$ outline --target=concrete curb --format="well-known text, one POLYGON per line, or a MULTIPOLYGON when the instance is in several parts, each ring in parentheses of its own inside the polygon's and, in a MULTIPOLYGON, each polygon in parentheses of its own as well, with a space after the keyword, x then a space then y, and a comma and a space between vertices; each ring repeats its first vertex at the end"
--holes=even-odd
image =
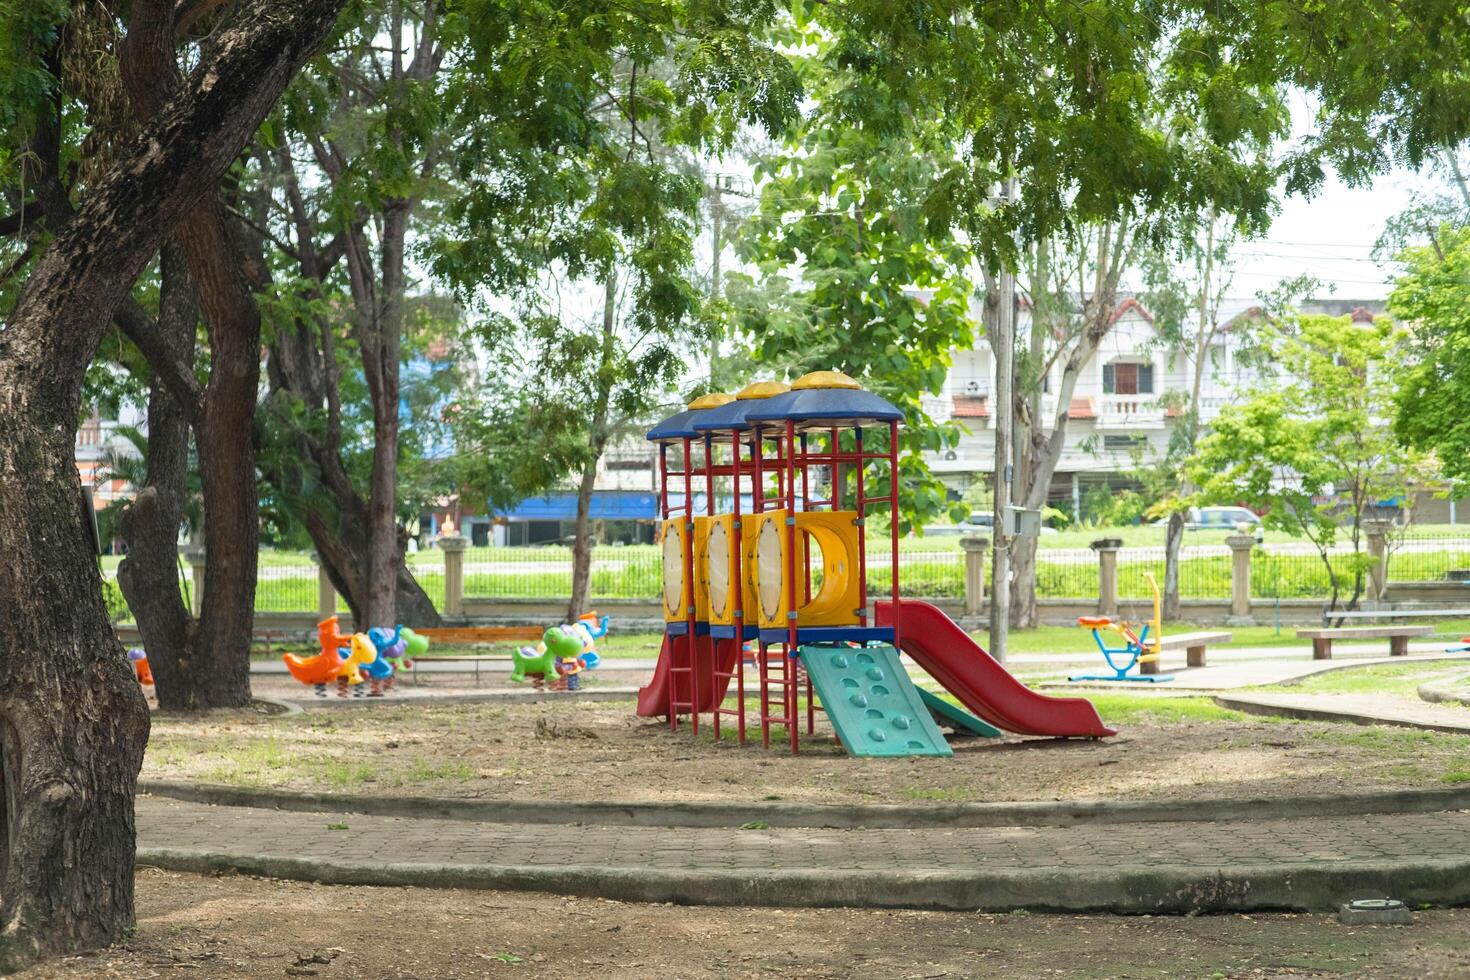
POLYGON ((1418 696, 1423 700, 1433 703, 1470 703, 1470 675, 1458 679, 1458 686, 1439 684, 1428 684, 1420 685, 1417 689, 1418 696))
POLYGON ((277 717, 289 717, 303 713, 303 709, 297 704, 288 700, 258 695, 252 695, 252 700, 264 703, 281 709, 281 714, 277 717))
POLYGON ((316 813, 358 813, 367 815, 507 824, 728 828, 758 822, 774 828, 886 829, 1094 825, 1276 819, 1373 814, 1428 813, 1470 809, 1470 786, 1432 789, 1252 800, 1022 802, 917 806, 871 804, 834 805, 763 802, 744 804, 698 803, 643 803, 498 800, 346 795, 251 789, 205 784, 139 780, 139 792, 192 803, 316 813))
POLYGON ((1470 723, 1459 725, 1412 721, 1408 719, 1289 704, 1254 700, 1233 695, 1217 695, 1211 699, 1219 706, 1261 716, 1285 717, 1300 720, 1328 721, 1368 726, 1381 725, 1464 735, 1470 735, 1470 723))
POLYGON ((139 848, 136 864, 199 874, 237 873, 338 885, 406 886, 530 891, 644 902, 671 902, 691 905, 902 908, 958 911, 1027 908, 1058 911, 1172 914, 1264 910, 1330 910, 1354 896, 1390 894, 1416 904, 1458 905, 1470 902, 1470 861, 1300 863, 1208 869, 1165 865, 1094 870, 1051 868, 965 872, 923 869, 878 872, 820 868, 753 871, 679 871, 581 866, 513 866, 320 861, 269 855, 234 855, 207 851, 139 848))
POLYGON ((636 700, 638 687, 620 687, 594 688, 574 692, 523 690, 502 690, 468 694, 455 694, 373 698, 363 697, 292 698, 285 702, 305 711, 393 706, 499 702, 532 703, 552 701, 584 701, 605 702, 636 700))

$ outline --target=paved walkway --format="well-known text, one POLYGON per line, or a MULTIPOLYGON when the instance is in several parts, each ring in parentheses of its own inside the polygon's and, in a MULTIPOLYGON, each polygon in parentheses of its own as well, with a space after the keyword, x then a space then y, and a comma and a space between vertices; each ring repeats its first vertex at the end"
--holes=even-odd
POLYGON ((1078 827, 841 830, 556 826, 293 812, 207 805, 141 796, 138 807, 139 863, 198 870, 233 867, 256 873, 334 882, 433 884, 571 891, 621 898, 739 904, 833 904, 971 908, 1022 905, 1056 908, 1185 911, 1196 908, 1324 907, 1352 896, 1352 887, 1395 888, 1403 899, 1444 902, 1470 899, 1470 867, 1464 858, 1470 838, 1470 812, 1078 827))
POLYGON ((233 855, 261 854, 326 859, 356 854, 387 862, 521 865, 550 864, 666 869, 759 869, 934 870, 1113 868, 1136 863, 1251 867, 1283 863, 1385 860, 1462 855, 1470 841, 1470 812, 1178 824, 1130 824, 1088 828, 1027 827, 964 829, 889 829, 855 830, 549 826, 335 814, 286 813, 267 809, 213 806, 145 796, 138 802, 139 846, 205 849, 233 855))
POLYGON ((1458 705, 1435 703, 1412 697, 1402 697, 1390 694, 1335 693, 1304 695, 1287 693, 1246 691, 1222 693, 1214 699, 1223 706, 1253 713, 1313 720, 1339 721, 1356 724, 1406 727, 1470 735, 1470 711, 1458 705))

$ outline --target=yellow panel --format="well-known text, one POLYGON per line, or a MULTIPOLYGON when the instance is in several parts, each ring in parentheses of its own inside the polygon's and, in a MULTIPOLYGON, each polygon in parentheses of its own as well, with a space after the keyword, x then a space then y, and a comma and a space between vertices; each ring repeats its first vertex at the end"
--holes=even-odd
POLYGON ((749 592, 744 606, 747 620, 753 619, 762 628, 786 627, 788 604, 785 583, 785 510, 763 512, 743 519, 743 534, 746 572, 749 592))
POLYGON ((736 531, 734 514, 723 514, 711 518, 702 567, 703 587, 708 598, 710 623, 714 625, 733 625, 737 608, 735 584, 739 581, 742 585, 741 601, 748 602, 749 586, 740 577, 743 567, 741 556, 735 546, 736 531))
POLYGON ((854 379, 842 372, 829 370, 811 372, 801 377, 791 384, 792 390, 818 389, 850 389, 861 390, 861 385, 854 379))
POLYGON ((804 538, 816 543, 822 570, 822 583, 818 593, 810 601, 798 607, 798 626, 833 626, 852 625, 859 622, 858 610, 862 607, 857 563, 858 543, 855 511, 804 512, 797 515, 796 526, 804 538))
POLYGON ((685 568, 686 517, 669 518, 663 522, 662 548, 664 617, 666 622, 685 621, 693 601, 691 584, 686 579, 685 568))
POLYGON ((809 602, 802 603, 798 595, 797 626, 837 626, 857 624, 862 603, 857 572, 857 514, 853 511, 797 513, 795 524, 798 531, 796 556, 797 582, 788 584, 786 552, 786 511, 768 511, 745 518, 744 547, 750 596, 745 602, 747 619, 755 612, 755 621, 763 628, 786 628, 793 588, 804 590, 800 579, 809 542, 815 542, 822 575, 821 587, 809 602))
POLYGON ((708 622, 710 613, 710 598, 708 588, 708 575, 704 574, 707 564, 707 554, 712 518, 708 516, 696 516, 694 520, 694 593, 695 617, 697 621, 708 622))

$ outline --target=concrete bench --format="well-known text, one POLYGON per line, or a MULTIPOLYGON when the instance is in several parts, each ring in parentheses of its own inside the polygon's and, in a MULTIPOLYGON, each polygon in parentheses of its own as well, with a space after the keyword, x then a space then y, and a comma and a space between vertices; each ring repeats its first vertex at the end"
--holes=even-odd
POLYGON ((1407 626, 1342 627, 1338 628, 1300 629, 1296 634, 1298 638, 1309 638, 1313 642, 1313 659, 1331 659, 1333 640, 1367 639, 1388 638, 1390 656, 1408 656, 1408 638, 1432 635, 1432 626, 1407 626))
POLYGON ((1186 652, 1188 667, 1202 667, 1206 665, 1206 646, 1212 644, 1230 643, 1233 637, 1232 633, 1223 631, 1207 632, 1200 632, 1165 635, 1160 642, 1160 658, 1148 659, 1141 659, 1139 665, 1140 673, 1153 675, 1160 672, 1160 660, 1164 651, 1183 648, 1186 652))

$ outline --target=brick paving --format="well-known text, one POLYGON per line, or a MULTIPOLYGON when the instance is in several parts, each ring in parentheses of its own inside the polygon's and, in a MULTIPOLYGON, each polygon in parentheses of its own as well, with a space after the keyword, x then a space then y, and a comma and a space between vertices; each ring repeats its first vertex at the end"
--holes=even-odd
POLYGON ((138 798, 138 846, 226 855, 381 862, 385 864, 571 867, 672 871, 842 870, 847 871, 982 871, 1182 867, 1228 871, 1306 864, 1327 867, 1357 863, 1463 859, 1470 846, 1470 811, 1299 819, 1110 825, 1075 828, 1031 827, 977 829, 771 830, 523 825, 323 813, 302 813, 190 803, 155 797, 138 798))

